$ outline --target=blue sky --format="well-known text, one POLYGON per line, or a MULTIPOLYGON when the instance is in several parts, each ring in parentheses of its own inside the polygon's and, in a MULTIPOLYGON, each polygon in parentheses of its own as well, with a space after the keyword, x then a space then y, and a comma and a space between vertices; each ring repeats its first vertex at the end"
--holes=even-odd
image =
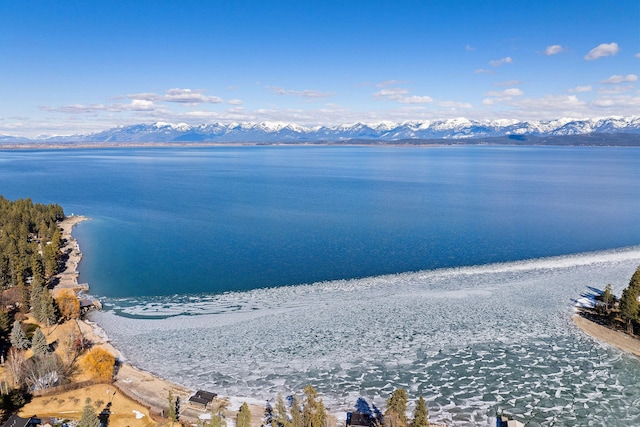
POLYGON ((0 5, 0 134, 24 135, 84 133, 124 125, 156 122, 189 123, 282 121, 306 126, 388 121, 435 120, 459 117, 481 120, 505 119, 534 120, 567 117, 582 118, 640 114, 640 4, 639 0, 597 1, 314 1, 65 1, 1 0, 0 5))

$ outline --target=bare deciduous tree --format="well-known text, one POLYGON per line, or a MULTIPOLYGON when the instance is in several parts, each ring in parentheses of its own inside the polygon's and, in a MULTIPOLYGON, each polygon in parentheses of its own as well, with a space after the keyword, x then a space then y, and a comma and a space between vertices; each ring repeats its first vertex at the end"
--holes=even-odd
POLYGON ((7 371, 9 372, 13 380, 15 387, 19 387, 23 385, 23 382, 25 374, 25 369, 26 359, 24 354, 25 353, 13 347, 9 350, 6 362, 7 371))
POLYGON ((32 357, 25 365, 25 382, 28 387, 33 390, 38 390, 50 388, 57 385, 63 380, 65 370, 63 365, 57 355, 53 354, 44 354, 46 355, 32 357))

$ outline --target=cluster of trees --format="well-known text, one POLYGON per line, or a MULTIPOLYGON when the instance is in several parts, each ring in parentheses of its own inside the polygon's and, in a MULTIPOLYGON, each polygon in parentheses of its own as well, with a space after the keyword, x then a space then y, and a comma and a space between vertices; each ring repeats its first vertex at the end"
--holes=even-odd
POLYGON ((12 346, 9 350, 5 364, 7 371, 13 380, 13 384, 16 389, 31 390, 37 390, 49 388, 57 385, 73 371, 73 365, 65 362, 56 354, 52 352, 45 335, 40 328, 36 326, 29 340, 25 331, 19 321, 14 321, 10 341, 12 346), (27 357, 26 351, 30 347, 32 351, 32 357, 27 357))
POLYGON ((30 339, 18 320, 13 325, 10 341, 12 345, 6 358, 5 367, 13 381, 13 386, 17 389, 33 391, 50 388, 65 382, 77 369, 79 356, 84 353, 81 363, 82 368, 94 379, 101 381, 106 381, 112 378, 115 362, 114 356, 106 350, 100 347, 94 347, 85 352, 87 345, 77 332, 70 333, 60 344, 64 358, 53 352, 42 329, 36 325, 30 339), (31 357, 27 357, 28 348, 32 353, 31 357))
POLYGON ((1 356, 6 362, 7 369, 17 390, 31 390, 50 387, 56 384, 69 373, 70 367, 49 349, 45 335, 38 325, 19 322, 27 317, 23 314, 31 310, 36 321, 48 326, 57 322, 58 312, 56 304, 48 287, 51 279, 58 271, 62 256, 60 249, 63 243, 61 234, 58 224, 64 217, 63 209, 58 205, 34 204, 29 198, 10 201, 0 195, 0 290, 2 294, 0 309, 0 340, 5 348, 10 344, 9 351, 1 356), (32 357, 27 357, 26 350, 32 348, 32 357))
POLYGON ((410 422, 406 416, 407 410, 407 406, 408 400, 406 390, 402 389, 396 389, 387 401, 387 407, 382 422, 385 427, 429 427, 428 412, 424 398, 421 394, 415 406, 412 419, 410 422))
MULTIPOLYGON (((327 427, 327 413, 322 400, 311 385, 307 385, 303 390, 302 401, 295 394, 287 398, 288 406, 280 393, 277 397, 275 406, 267 405, 265 413, 265 424, 274 427, 327 427)), ((356 407, 359 412, 364 412, 370 415, 372 425, 383 427, 429 427, 427 406, 424 399, 421 395, 415 405, 412 419, 408 420, 407 413, 408 398, 406 390, 400 388, 395 390, 386 402, 386 410, 383 415, 375 406, 372 415, 367 402, 360 398, 356 407)), ((238 417, 238 427, 249 427, 250 417, 246 423, 243 417, 241 426, 242 407, 238 417)))
POLYGON ((0 289, 2 297, 0 301, 0 348, 8 348, 8 352, 0 354, 14 387, 9 393, 0 395, 0 419, 21 406, 31 391, 49 388, 64 383, 76 372, 81 354, 85 353, 81 366, 97 380, 107 380, 111 378, 115 361, 114 357, 104 349, 96 348, 86 351, 88 347, 80 331, 71 328, 67 337, 58 340, 59 351, 54 351, 48 343, 43 329, 49 330, 61 318, 67 320, 81 317, 79 299, 72 290, 60 291, 55 301, 49 288, 52 284, 52 279, 64 263, 61 248, 63 244, 59 223, 64 217, 63 209, 57 204, 35 204, 29 199, 10 201, 0 195, 0 289), (24 322, 28 317, 24 314, 30 311, 37 324, 24 322))
MULTIPOLYGON (((640 265, 636 270, 631 279, 627 288, 623 290, 619 303, 619 315, 625 323, 627 332, 632 335, 634 334, 634 327, 638 322, 640 318, 640 308, 638 298, 640 295, 640 265)), ((605 288, 605 295, 607 292, 605 288)))
POLYGON ((61 242, 61 236, 58 223, 65 218, 63 210, 58 204, 35 204, 29 199, 21 199, 11 202, 0 195, 0 288, 4 290, 8 288, 26 286, 28 278, 34 276, 34 269, 42 269, 41 273, 45 278, 49 278, 56 274, 59 266, 60 256, 59 250, 61 242))
POLYGON ((268 401, 265 412, 265 423, 273 427, 325 427, 327 419, 326 409, 322 400, 313 386, 308 385, 303 388, 303 396, 301 400, 295 393, 287 398, 289 404, 286 405, 282 395, 278 394, 274 407, 268 401))
POLYGON ((29 198, 10 201, 0 195, 0 289, 2 296, 0 311, 0 340, 6 340, 9 332, 10 319, 15 315, 14 311, 18 308, 23 314, 31 310, 37 322, 52 324, 58 320, 57 307, 48 288, 51 279, 59 270, 62 260, 61 247, 63 243, 60 229, 58 224, 64 217, 63 209, 58 204, 34 204, 29 198))
POLYGON ((607 284, 602 294, 597 297, 597 303, 596 308, 600 315, 607 320, 612 327, 617 327, 622 324, 627 333, 633 335, 640 322, 640 305, 639 301, 640 293, 640 265, 631 277, 629 284, 622 292, 621 297, 617 298, 613 293, 611 284, 607 284))
MULTIPOLYGON (((61 319, 68 320, 80 318, 80 302, 73 290, 61 290, 54 301, 51 290, 53 279, 65 262, 61 250, 63 243, 59 222, 64 219, 64 212, 59 205, 34 204, 29 198, 11 202, 0 196, 0 290, 2 297, 0 301, 0 348, 8 348, 8 352, 0 354, 14 389, 0 394, 0 422, 25 403, 31 391, 50 388, 67 382, 81 368, 96 380, 111 380, 116 359, 106 350, 99 347, 90 348, 79 329, 69 327, 67 337, 58 335, 56 351, 47 341, 47 336, 42 330, 51 331, 51 327, 61 319), (36 323, 28 322, 27 312, 31 313, 36 323)), ((88 401, 78 426, 85 427, 97 427, 101 424, 88 401)))

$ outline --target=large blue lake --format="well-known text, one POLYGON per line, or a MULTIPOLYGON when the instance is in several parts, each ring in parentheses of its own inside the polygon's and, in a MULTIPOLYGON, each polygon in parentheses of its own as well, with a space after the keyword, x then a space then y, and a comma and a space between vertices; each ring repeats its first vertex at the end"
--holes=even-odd
POLYGON ((407 388, 410 399, 425 395, 432 420, 460 426, 483 425, 500 410, 517 415, 531 426, 640 425, 640 361, 585 336, 571 321, 575 300, 592 287, 601 288, 608 282, 619 295, 640 262, 640 148, 542 147, 213 147, 28 151, 0 151, 0 194, 11 199, 22 197, 62 204, 66 212, 91 216, 74 231, 84 253, 80 276, 103 301, 105 310, 92 315, 129 362, 192 388, 210 389, 241 400, 258 401, 300 390, 310 382, 318 389, 332 413, 343 414, 361 396, 380 407, 395 387, 407 388))
POLYGON ((81 265, 82 280, 90 283, 94 294, 111 297, 179 294, 239 290, 466 265, 475 265, 621 247, 640 243, 640 150, 631 148, 455 147, 423 148, 318 147, 225 147, 217 148, 168 148, 35 151, 7 151, 0 153, 0 193, 9 198, 30 197, 39 202, 59 202, 67 212, 91 216, 93 220, 78 227, 77 233, 86 256, 81 265))

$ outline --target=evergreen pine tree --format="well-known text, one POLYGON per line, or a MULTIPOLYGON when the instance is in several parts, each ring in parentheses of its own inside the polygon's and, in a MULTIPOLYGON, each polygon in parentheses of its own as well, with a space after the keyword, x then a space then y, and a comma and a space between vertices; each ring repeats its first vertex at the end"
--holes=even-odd
POLYGON ((273 418, 271 423, 272 427, 290 427, 290 425, 283 397, 279 392, 277 398, 276 404, 274 410, 273 418))
POLYGON ((36 319, 40 319, 42 317, 41 312, 41 303, 42 299, 43 285, 39 284, 34 281, 31 286, 30 299, 30 304, 33 315, 36 319))
POLYGON ((390 427, 407 427, 407 422, 406 412, 407 408, 407 394, 405 389, 396 389, 387 401, 387 408, 384 416, 385 424, 390 427))
POLYGON ((39 312, 40 316, 35 318, 40 322, 47 323, 47 325, 53 324, 57 321, 57 317, 55 305, 51 293, 48 289, 43 289, 40 298, 40 308, 39 312))
POLYGON ((18 287, 22 287, 25 285, 24 276, 24 268, 22 263, 18 257, 18 253, 16 253, 13 260, 14 286, 18 287))
POLYGON ((60 248, 61 248, 62 244, 62 237, 61 233, 60 228, 56 226, 52 234, 51 241, 51 247, 52 245, 55 249, 57 253, 60 248))
POLYGON ((638 317, 639 304, 638 303, 638 293, 633 287, 629 287, 624 289, 620 300, 620 314, 626 323, 627 332, 633 335, 633 323, 638 317))
POLYGON ((267 424, 271 424, 271 422, 273 418, 273 408, 269 400, 267 400, 265 406, 264 417, 264 421, 263 425, 267 424))
POLYGON ((38 253, 34 253, 31 259, 32 285, 36 284, 41 287, 44 286, 44 267, 40 256, 38 253))
POLYGON ((241 406, 237 417, 236 427, 251 427, 251 413, 248 405, 245 401, 241 406))
POLYGON ((58 256, 59 250, 49 243, 50 244, 45 244, 43 252, 43 260, 45 271, 45 275, 50 278, 58 272, 58 256))
POLYGON ((604 291, 602 295, 602 302, 603 302, 606 313, 609 313, 611 305, 613 304, 615 298, 612 292, 612 286, 611 284, 607 284, 604 291))
POLYGON ((20 350, 25 350, 29 348, 30 342, 27 337, 19 321, 15 321, 12 328, 10 340, 13 347, 20 350))
POLYGON ((48 232, 48 227, 45 221, 43 219, 40 223, 38 230, 38 236, 41 242, 47 242, 49 237, 48 232))
POLYGON ((420 395, 419 399, 414 411, 412 424, 411 427, 429 427, 428 412, 425 402, 422 395, 420 395))
POLYGON ((175 399, 171 390, 170 391, 169 389, 167 401, 168 399, 168 411, 167 418, 171 421, 171 425, 173 425, 177 419, 176 407, 175 403, 175 399))
POLYGON ((7 336, 9 333, 9 327, 10 323, 9 314, 4 310, 0 309, 0 336, 7 336))
POLYGON ((45 336, 40 328, 37 328, 34 332, 31 342, 31 347, 33 351, 34 356, 41 356, 47 353, 49 349, 45 336))
POLYGON ((209 423, 209 427, 226 427, 226 422, 222 413, 220 413, 219 409, 212 409, 211 414, 211 419, 209 423))
POLYGON ((91 398, 86 398, 85 405, 82 413, 81 418, 78 424, 78 427, 100 427, 100 421, 91 403, 91 398))
POLYGON ((640 266, 639 266, 634 273, 631 279, 630 280, 629 287, 635 289, 637 293, 640 293, 640 266))
POLYGON ((326 420, 326 413, 324 405, 321 399, 319 399, 316 390, 310 385, 308 385, 303 388, 304 394, 303 409, 302 413, 303 427, 324 427, 326 420))
POLYGON ((298 396, 294 394, 292 399, 291 408, 291 423, 292 427, 303 427, 304 425, 302 414, 300 407, 300 402, 298 396))

